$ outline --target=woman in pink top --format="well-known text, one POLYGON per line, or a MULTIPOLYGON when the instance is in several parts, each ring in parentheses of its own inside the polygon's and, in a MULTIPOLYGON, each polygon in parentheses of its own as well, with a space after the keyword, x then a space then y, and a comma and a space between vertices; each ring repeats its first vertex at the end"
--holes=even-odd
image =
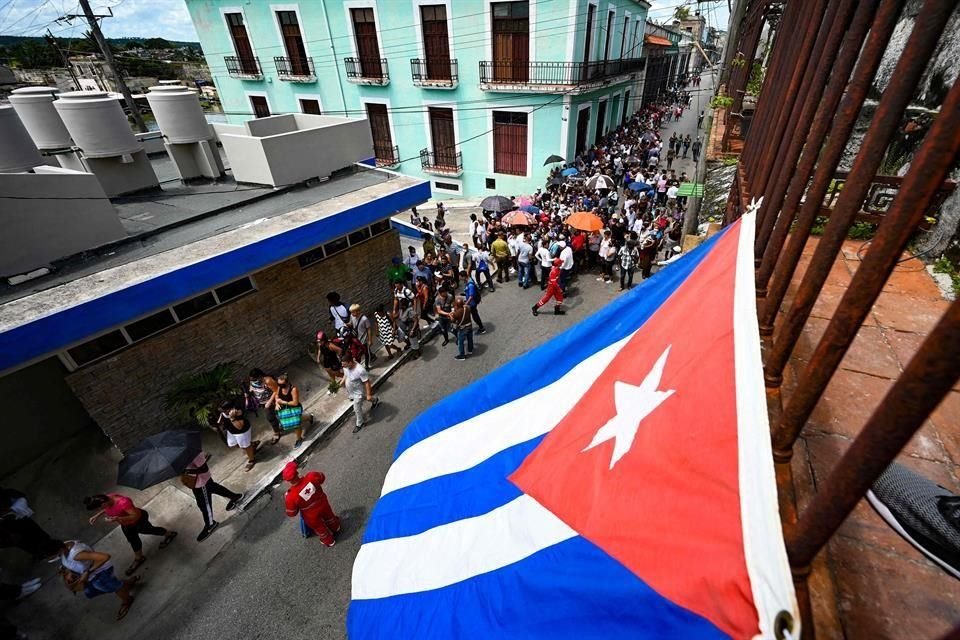
POLYGON ((100 494, 85 498, 84 503, 88 510, 97 511, 88 521, 93 526, 102 515, 108 521, 115 522, 121 526, 121 530, 133 549, 135 556, 134 560, 125 572, 127 576, 132 575, 146 560, 142 550, 141 534, 162 536, 163 540, 159 545, 161 549, 166 548, 174 538, 178 535, 176 531, 171 531, 161 527, 154 526, 149 520, 149 515, 147 511, 136 506, 130 498, 121 494, 109 493, 111 494, 100 494))

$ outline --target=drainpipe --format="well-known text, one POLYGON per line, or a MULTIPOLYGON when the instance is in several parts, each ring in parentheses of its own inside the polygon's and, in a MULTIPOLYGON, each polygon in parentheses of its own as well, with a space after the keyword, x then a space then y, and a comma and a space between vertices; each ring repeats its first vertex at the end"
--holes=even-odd
POLYGON ((344 117, 348 117, 348 112, 343 87, 339 57, 336 51, 334 40, 330 24, 329 16, 326 4, 326 0, 321 0, 321 6, 323 10, 325 25, 334 61, 336 71, 338 88, 343 110, 344 117))

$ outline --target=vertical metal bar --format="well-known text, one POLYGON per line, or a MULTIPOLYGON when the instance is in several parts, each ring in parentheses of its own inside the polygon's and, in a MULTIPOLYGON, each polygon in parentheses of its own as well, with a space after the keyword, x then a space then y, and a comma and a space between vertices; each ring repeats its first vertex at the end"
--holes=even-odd
POLYGON ((795 174, 797 161, 805 143, 811 142, 808 138, 810 124, 840 47, 844 34, 850 23, 856 4, 855 0, 840 0, 840 2, 832 2, 822 22, 815 46, 803 75, 803 79, 798 96, 786 125, 784 144, 778 159, 778 165, 772 169, 771 178, 763 195, 763 205, 764 213, 759 220, 760 224, 755 249, 755 258, 761 258, 779 213, 791 176, 795 174))
POLYGON ((955 7, 940 0, 926 0, 917 18, 903 53, 894 71, 889 85, 883 95, 856 157, 849 177, 842 190, 799 287, 798 292, 768 355, 764 374, 769 378, 780 376, 831 269, 849 228, 861 205, 903 114, 918 85, 929 60, 955 7))
MULTIPOLYGON (((795 40, 796 45, 791 55, 792 59, 785 91, 777 101, 777 107, 771 139, 766 146, 764 155, 757 174, 753 181, 753 192, 758 195, 765 193, 770 174, 783 145, 783 141, 790 133, 787 129, 787 121, 794 104, 800 99, 798 94, 808 62, 812 56, 815 41, 827 14, 828 4, 827 0, 814 0, 812 6, 807 6, 804 35, 802 41, 795 40)), ((762 209, 757 221, 759 230, 766 213, 762 209)))
MULTIPOLYGON (((760 317, 760 331, 762 335, 771 335, 776 317, 823 201, 866 97, 906 0, 882 0, 862 51, 858 49, 859 59, 849 85, 844 85, 845 93, 838 110, 832 118, 823 118, 831 125, 826 144, 823 150, 786 248, 774 265, 773 276, 760 317)), ((781 372, 767 367, 765 374, 767 386, 779 386, 781 372)), ((812 148, 813 160, 821 150, 812 148)))
POLYGON ((834 468, 794 527, 785 531, 785 543, 792 567, 806 568, 840 526, 866 492, 918 430, 960 377, 960 303, 954 301, 871 416, 857 437, 834 468))
POLYGON ((833 68, 827 88, 812 120, 812 128, 805 142, 799 164, 793 174, 780 215, 764 250, 756 284, 759 295, 766 295, 766 288, 779 254, 782 248, 820 152, 828 130, 835 116, 845 89, 877 11, 879 0, 865 0, 858 5, 854 19, 843 43, 841 53, 833 68))
POLYGON ((920 223, 931 202, 937 197, 939 190, 960 150, 960 82, 955 82, 948 94, 937 117, 915 156, 900 189, 872 241, 868 252, 855 274, 815 351, 800 377, 797 388, 789 399, 773 438, 775 448, 782 451, 790 448, 806 422, 893 270, 909 239, 920 223))

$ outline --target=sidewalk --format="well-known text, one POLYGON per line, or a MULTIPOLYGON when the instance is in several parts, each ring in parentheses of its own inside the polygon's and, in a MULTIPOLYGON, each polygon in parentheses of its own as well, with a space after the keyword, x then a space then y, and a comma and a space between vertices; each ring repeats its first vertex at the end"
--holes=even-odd
MULTIPOLYGON (((239 535, 253 514, 267 502, 256 500, 278 483, 281 470, 288 460, 304 458, 331 430, 345 423, 349 429, 353 424, 352 405, 342 388, 337 394, 328 393, 326 373, 304 355, 285 370, 301 391, 305 414, 314 414, 315 424, 305 432, 302 446, 294 450, 295 436, 291 431, 276 446, 267 444, 273 433, 263 414, 250 416, 256 438, 264 442, 253 471, 245 472, 245 457, 240 450, 229 449, 212 430, 203 433, 204 449, 214 455, 210 462, 213 479, 232 490, 246 494, 240 508, 230 514, 224 511, 226 499, 214 497, 214 513, 221 526, 202 544, 194 539, 204 525, 192 492, 175 479, 142 491, 116 486, 116 471, 121 455, 97 429, 91 428, 2 481, 4 485, 23 489, 37 514, 36 519, 52 536, 82 540, 111 555, 119 578, 134 556, 119 527, 104 522, 89 527, 81 498, 97 493, 120 492, 148 511, 153 524, 178 531, 180 535, 167 550, 159 551, 160 537, 142 536, 147 561, 137 572, 145 586, 129 616, 121 623, 114 622, 115 598, 99 598, 94 607, 82 597, 75 598, 58 582, 55 565, 33 563, 17 549, 0 552, 8 582, 39 575, 46 583, 40 591, 9 609, 6 615, 36 639, 96 639, 137 637, 137 622, 151 620, 190 581, 200 575, 226 545, 239 535), (58 620, 50 620, 51 613, 58 612, 58 620), (72 624, 82 619, 83 625, 72 624)), ((378 386, 406 361, 408 353, 387 360, 382 354, 370 367, 374 386, 378 386)), ((434 337, 430 329, 424 329, 426 343, 434 337)))

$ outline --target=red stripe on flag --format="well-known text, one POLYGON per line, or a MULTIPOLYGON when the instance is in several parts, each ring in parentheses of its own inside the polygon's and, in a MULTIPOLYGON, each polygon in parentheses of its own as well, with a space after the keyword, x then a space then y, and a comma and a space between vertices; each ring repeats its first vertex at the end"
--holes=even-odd
POLYGON ((738 472, 737 419, 734 370, 733 299, 739 226, 730 229, 704 260, 629 341, 574 408, 510 477, 513 482, 586 538, 622 563, 661 595, 707 619, 734 638, 751 637, 760 631, 743 549, 738 472), (662 359, 662 377, 658 376, 658 360, 662 359))

